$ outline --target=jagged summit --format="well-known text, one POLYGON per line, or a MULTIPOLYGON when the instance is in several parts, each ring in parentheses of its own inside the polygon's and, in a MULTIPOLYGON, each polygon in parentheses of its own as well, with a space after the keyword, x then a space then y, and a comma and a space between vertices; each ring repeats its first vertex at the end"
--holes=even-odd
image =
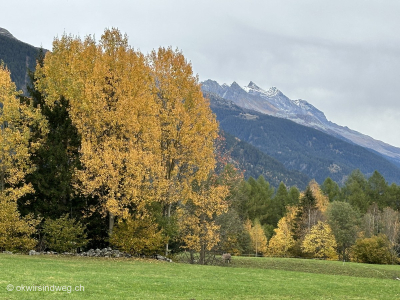
POLYGON ((250 83, 246 86, 252 89, 258 90, 262 90, 261 88, 252 81, 250 81, 250 83))
POLYGON ((266 114, 291 120, 299 124, 317 129, 333 136, 338 137, 347 141, 351 141, 356 144, 376 151, 394 160, 400 165, 400 149, 373 139, 367 136, 343 126, 328 121, 324 113, 305 100, 291 100, 281 92, 278 88, 274 87, 264 90, 252 81, 247 86, 241 87, 235 81, 230 86, 225 84, 221 86, 215 81, 209 80, 203 82, 202 87, 203 91, 215 94, 233 102, 237 105, 244 108, 254 110, 266 114))

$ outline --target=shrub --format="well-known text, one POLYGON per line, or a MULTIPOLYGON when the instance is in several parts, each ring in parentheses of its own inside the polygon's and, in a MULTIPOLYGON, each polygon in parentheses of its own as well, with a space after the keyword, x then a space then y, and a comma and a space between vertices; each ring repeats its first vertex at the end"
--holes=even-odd
POLYGON ((162 230, 158 230, 158 225, 149 218, 137 218, 131 217, 125 220, 122 220, 116 225, 110 238, 110 244, 116 247, 120 250, 132 254, 151 254, 155 251, 161 248, 166 239, 163 237, 162 230))
POLYGON ((370 238, 361 238, 357 239, 355 244, 351 249, 352 261, 374 264, 390 264, 395 259, 391 253, 390 243, 387 237, 383 234, 379 234, 370 238))
POLYGON ((36 239, 32 237, 36 232, 36 227, 40 221, 36 219, 30 214, 24 217, 21 216, 18 210, 16 201, 8 201, 4 196, 0 196, 0 251, 4 250, 11 251, 28 251, 34 248, 37 243, 36 239))
POLYGON ((77 223, 75 219, 69 218, 69 214, 66 214, 59 218, 55 220, 47 219, 44 223, 43 229, 45 241, 48 248, 57 252, 76 252, 77 248, 85 246, 88 242, 87 236, 85 232, 86 226, 82 225, 79 221, 77 223))

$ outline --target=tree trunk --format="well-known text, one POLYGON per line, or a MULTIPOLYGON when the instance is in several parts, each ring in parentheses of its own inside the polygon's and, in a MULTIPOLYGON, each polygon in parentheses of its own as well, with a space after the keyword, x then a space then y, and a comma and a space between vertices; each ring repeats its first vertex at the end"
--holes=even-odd
MULTIPOLYGON (((169 205, 167 206, 165 214, 168 219, 168 223, 170 221, 171 209, 171 204, 167 204, 169 205)), ((168 238, 165 246, 165 256, 167 257, 169 253, 169 247, 168 238)))
POLYGON ((114 224, 115 218, 114 214, 110 212, 109 213, 109 238, 112 235, 113 231, 114 224))
POLYGON ((203 244, 201 245, 200 256, 200 264, 205 265, 205 245, 203 244))
POLYGON ((194 262, 194 256, 193 251, 190 251, 190 263, 193 264, 194 262))

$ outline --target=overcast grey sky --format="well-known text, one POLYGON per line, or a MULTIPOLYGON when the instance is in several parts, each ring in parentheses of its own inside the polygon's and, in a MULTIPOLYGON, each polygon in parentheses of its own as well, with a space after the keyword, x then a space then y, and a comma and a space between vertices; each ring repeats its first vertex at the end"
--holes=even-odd
POLYGON ((47 0, 23 1, 15 0, 3 3, 0 26, 8 30, 17 38, 30 44, 50 49, 54 37, 65 33, 83 36, 90 34, 100 37, 105 28, 116 27, 128 35, 130 44, 145 53, 160 46, 177 46, 192 63, 194 71, 199 74, 200 80, 213 79, 222 84, 235 82, 246 86, 251 80, 264 89, 275 86, 290 98, 306 100, 324 112, 328 119, 340 125, 346 126, 400 148, 400 34, 400 0, 338 0, 332 1, 310 0, 250 0, 244 1, 226 0, 171 0, 124 1, 120 0, 47 0))

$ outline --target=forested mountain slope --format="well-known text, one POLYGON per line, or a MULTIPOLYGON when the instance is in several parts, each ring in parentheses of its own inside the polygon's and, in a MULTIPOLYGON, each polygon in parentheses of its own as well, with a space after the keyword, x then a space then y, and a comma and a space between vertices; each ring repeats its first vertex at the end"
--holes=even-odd
POLYGON ((315 129, 300 125, 292 121, 271 116, 239 107, 232 102, 213 94, 205 94, 210 98, 212 110, 217 116, 221 129, 252 145, 281 162, 287 169, 299 171, 311 178, 315 178, 321 184, 328 176, 339 183, 343 183, 347 176, 355 169, 360 169, 367 177, 376 170, 382 174, 388 182, 400 183, 400 169, 392 163, 381 156, 362 147, 344 141, 315 129))
POLYGON ((223 148, 231 157, 239 168, 244 171, 245 180, 250 177, 257 178, 261 175, 274 187, 277 188, 282 181, 287 187, 292 186, 296 186, 300 189, 304 189, 311 179, 307 175, 295 170, 288 170, 282 163, 261 151, 252 145, 235 137, 227 132, 221 131, 221 135, 224 137, 225 141, 223 148))
POLYGON ((211 80, 207 80, 202 83, 202 91, 215 94, 225 99, 232 101, 237 105, 245 109, 249 109, 273 116, 287 119, 308 127, 314 128, 330 135, 374 151, 399 166, 400 166, 400 148, 395 147, 344 126, 339 125, 327 120, 324 113, 306 101, 301 99, 291 100, 275 87, 265 90, 256 85, 253 81, 246 86, 239 86, 235 81, 230 85, 224 84, 219 86, 218 82, 211 80))
POLYGON ((22 90, 26 94, 26 86, 28 83, 27 69, 34 70, 36 65, 36 60, 38 53, 39 49, 35 47, 20 41, 14 37, 6 29, 0 28, 0 61, 3 61, 11 73, 11 78, 16 84, 18 90, 22 90))

